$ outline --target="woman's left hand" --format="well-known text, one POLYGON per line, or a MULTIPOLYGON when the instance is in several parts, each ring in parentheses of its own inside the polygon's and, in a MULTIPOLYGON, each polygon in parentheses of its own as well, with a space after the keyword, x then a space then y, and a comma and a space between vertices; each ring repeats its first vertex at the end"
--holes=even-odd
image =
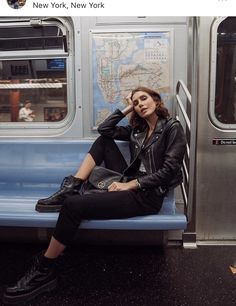
POLYGON ((126 183, 114 182, 110 185, 108 187, 108 192, 117 191, 124 191, 134 189, 138 188, 137 187, 137 186, 135 182, 135 180, 133 180, 131 181, 126 183))

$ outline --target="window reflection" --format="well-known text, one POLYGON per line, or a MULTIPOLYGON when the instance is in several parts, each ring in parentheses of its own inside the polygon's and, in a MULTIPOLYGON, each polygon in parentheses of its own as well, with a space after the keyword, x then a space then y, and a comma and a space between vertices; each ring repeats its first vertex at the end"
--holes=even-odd
POLYGON ((43 122, 60 121, 64 119, 67 114, 67 90, 66 67, 66 60, 63 58, 51 58, 49 59, 15 60, 0 61, 0 122, 16 122, 20 121, 35 122, 43 122), (26 107, 26 112, 30 112, 32 109, 32 120, 23 120, 19 110, 26 107), (26 103, 30 104, 30 110, 27 111, 26 103))
POLYGON ((232 124, 236 123, 236 18, 230 17, 224 20, 219 26, 217 36, 217 53, 216 88, 215 113, 218 120, 223 123, 228 124, 232 124))

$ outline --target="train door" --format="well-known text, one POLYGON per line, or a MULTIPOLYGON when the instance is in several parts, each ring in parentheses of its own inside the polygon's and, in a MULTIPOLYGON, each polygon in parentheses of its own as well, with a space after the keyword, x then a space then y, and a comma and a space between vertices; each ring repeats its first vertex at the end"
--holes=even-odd
POLYGON ((236 224, 235 220, 236 212, 236 190, 235 186, 236 178, 236 73, 236 17, 220 18, 201 17, 198 21, 199 46, 199 74, 197 95, 198 105, 197 133, 196 178, 196 230, 198 243, 213 243, 217 244, 236 243, 236 224))

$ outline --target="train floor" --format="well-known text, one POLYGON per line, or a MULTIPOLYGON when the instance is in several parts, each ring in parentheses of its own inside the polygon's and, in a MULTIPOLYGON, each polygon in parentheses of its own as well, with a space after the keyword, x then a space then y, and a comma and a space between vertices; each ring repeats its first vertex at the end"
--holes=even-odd
MULTIPOLYGON (((25 304, 36 306, 43 305, 64 306, 68 305, 73 306, 149 306, 199 306, 212 305, 227 306, 236 305, 236 275, 231 272, 229 266, 236 258, 236 246, 203 246, 196 249, 186 249, 174 246, 163 248, 155 246, 92 246, 76 245, 67 249, 63 256, 59 259, 57 268, 59 276, 59 286, 52 292, 41 295, 34 300, 25 304)), ((43 245, 35 244, 25 244, 1 243, 0 266, 0 294, 2 295, 5 285, 14 282, 24 271, 31 257, 42 249, 43 245)))

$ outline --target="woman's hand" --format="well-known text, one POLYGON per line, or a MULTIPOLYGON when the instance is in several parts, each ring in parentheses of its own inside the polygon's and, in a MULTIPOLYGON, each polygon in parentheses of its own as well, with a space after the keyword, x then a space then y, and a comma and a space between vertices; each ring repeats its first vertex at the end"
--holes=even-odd
POLYGON ((138 186, 137 185, 136 180, 131 180, 133 181, 125 182, 127 183, 114 182, 110 185, 108 187, 108 192, 117 191, 124 191, 128 190, 137 189, 138 186))
POLYGON ((131 98, 132 92, 130 92, 125 99, 126 99, 127 105, 127 107, 121 111, 124 113, 122 114, 126 115, 133 111, 133 103, 131 98))
POLYGON ((133 103, 131 98, 132 94, 132 90, 126 97, 127 98, 125 98, 128 105, 132 105, 133 107, 133 103))

